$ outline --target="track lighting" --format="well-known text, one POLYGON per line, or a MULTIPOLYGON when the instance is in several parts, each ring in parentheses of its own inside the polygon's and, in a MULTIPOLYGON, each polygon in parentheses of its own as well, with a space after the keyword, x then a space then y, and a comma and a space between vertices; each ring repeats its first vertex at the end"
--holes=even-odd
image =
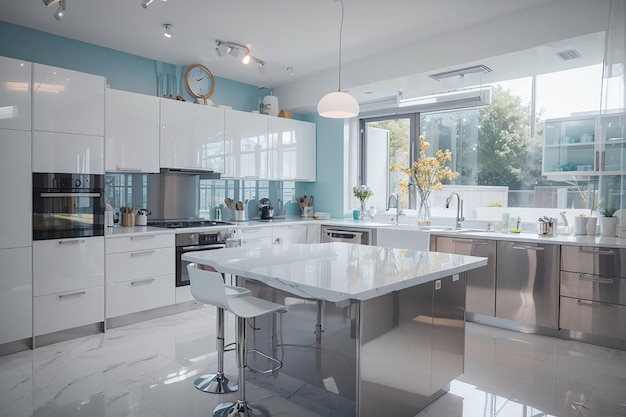
POLYGON ((167 38, 171 38, 173 35, 173 25, 169 24, 164 24, 164 36, 167 38))
POLYGON ((293 67, 287 67, 286 70, 288 74, 288 76, 292 77, 294 75, 294 71, 293 67))
POLYGON ((252 60, 258 65, 258 69, 260 73, 264 73, 264 69, 265 63, 264 61, 252 55, 250 50, 247 46, 233 42, 218 40, 216 40, 216 45, 215 51, 219 58, 227 54, 238 58, 240 50, 244 52, 244 55, 242 59, 242 64, 249 64, 252 60))
POLYGON ((59 21, 64 17, 65 13, 66 4, 66 0, 60 0, 59 3, 59 7, 55 13, 54 14, 54 18, 58 21, 59 21))
POLYGON ((154 0, 143 0, 142 5, 143 8, 145 9, 150 5, 152 4, 154 0))
POLYGON ((57 3, 59 3, 60 0, 42 0, 45 6, 49 7, 57 3))

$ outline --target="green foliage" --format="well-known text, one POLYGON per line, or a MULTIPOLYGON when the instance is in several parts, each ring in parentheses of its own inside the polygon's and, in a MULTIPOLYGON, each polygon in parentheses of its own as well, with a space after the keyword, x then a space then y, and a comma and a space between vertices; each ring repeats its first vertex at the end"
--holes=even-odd
POLYGON ((604 208, 601 211, 602 216, 607 217, 613 217, 613 216, 617 210, 617 208, 616 207, 608 206, 604 208))

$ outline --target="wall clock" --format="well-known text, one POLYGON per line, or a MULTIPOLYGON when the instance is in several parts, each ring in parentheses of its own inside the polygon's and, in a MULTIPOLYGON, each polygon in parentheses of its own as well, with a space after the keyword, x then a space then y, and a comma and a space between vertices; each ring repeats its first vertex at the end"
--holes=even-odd
POLYGON ((208 68, 200 64, 195 64, 188 67, 185 73, 185 83, 187 88, 192 95, 198 99, 198 103, 202 98, 205 102, 213 93, 215 88, 215 84, 213 75, 208 68))

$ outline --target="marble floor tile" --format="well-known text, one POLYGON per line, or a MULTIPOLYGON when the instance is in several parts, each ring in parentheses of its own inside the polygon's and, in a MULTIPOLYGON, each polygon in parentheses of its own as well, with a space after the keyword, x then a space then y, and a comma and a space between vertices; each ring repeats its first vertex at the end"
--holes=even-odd
MULTIPOLYGON (((215 349, 215 307, 206 307, 195 310, 108 330, 102 333, 0 357, 0 417, 209 417, 217 403, 236 400, 238 394, 212 395, 196 390, 192 381, 199 376, 215 371, 217 364, 215 349)), ((415 417, 508 417, 531 416, 558 417, 626 417, 626 352, 577 342, 513 332, 468 322, 467 334, 465 372, 451 383, 450 390, 415 417)), ((250 377, 247 387, 247 398, 268 408, 274 417, 300 416, 305 417, 326 417, 344 415, 353 405, 343 403, 345 397, 304 384, 295 384, 285 379, 276 379, 271 392, 255 384, 255 377, 250 377), (323 402, 334 404, 334 409, 323 410, 318 405, 323 402)), ((226 352, 224 364, 226 374, 235 378, 237 373, 233 352, 226 352)), ((226 315, 226 342, 234 340, 234 319, 226 315)))

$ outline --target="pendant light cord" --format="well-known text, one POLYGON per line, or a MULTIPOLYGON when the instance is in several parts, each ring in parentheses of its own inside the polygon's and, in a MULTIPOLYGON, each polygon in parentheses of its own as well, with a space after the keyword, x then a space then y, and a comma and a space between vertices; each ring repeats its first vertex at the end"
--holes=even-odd
POLYGON ((338 91, 341 91, 341 72, 342 50, 342 32, 344 16, 344 10, 343 1, 339 0, 341 7, 341 18, 339 34, 339 66, 338 87, 338 91))

